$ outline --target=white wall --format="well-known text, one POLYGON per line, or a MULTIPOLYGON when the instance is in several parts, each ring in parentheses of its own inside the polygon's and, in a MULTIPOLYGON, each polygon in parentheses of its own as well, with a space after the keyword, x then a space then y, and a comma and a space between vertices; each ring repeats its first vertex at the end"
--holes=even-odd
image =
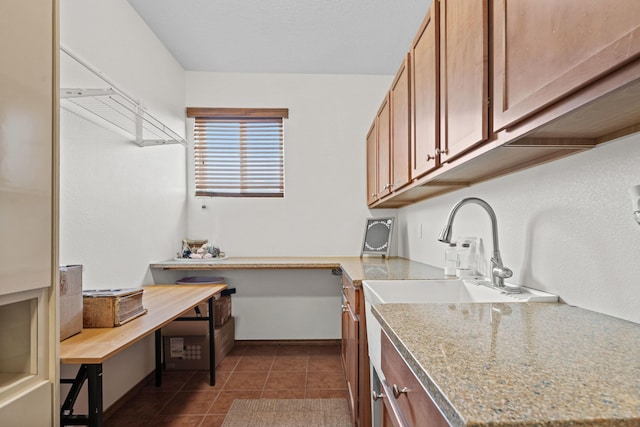
POLYGON ((285 169, 285 197, 281 199, 227 198, 194 198, 193 182, 189 180, 189 206, 188 231, 191 238, 205 238, 216 243, 230 256, 319 256, 358 255, 364 229, 364 219, 371 215, 366 205, 366 150, 365 138, 379 105, 391 82, 393 76, 262 74, 238 74, 187 72, 186 97, 188 107, 289 107, 289 119, 284 119, 285 169), (205 202, 207 209, 200 208, 205 202))
MULTIPOLYGON (((640 134, 636 134, 576 155, 422 202, 399 210, 400 226, 400 253, 414 260, 442 266, 445 246, 436 239, 445 224, 451 207, 463 198, 473 196, 482 198, 492 206, 498 218, 500 248, 504 263, 514 271, 514 278, 509 281, 558 294, 566 303, 640 323, 640 293, 637 288, 640 275, 640 228, 633 218, 628 191, 629 186, 640 184, 640 134), (422 223, 423 239, 418 238, 417 231, 422 223)), ((482 236, 485 254, 491 254, 492 249, 489 217, 480 206, 468 205, 461 208, 454 222, 454 236, 482 236)))
MULTIPOLYGON (((60 240, 60 264, 84 264, 83 284, 85 289, 135 287, 153 283, 148 263, 168 258, 177 251, 186 231, 186 149, 179 145, 140 148, 105 126, 63 109, 61 113, 60 240)), ((65 0, 60 4, 61 44, 83 58, 123 90, 141 102, 153 116, 163 121, 175 131, 184 135, 184 71, 125 0, 65 0)), ((105 363, 104 390, 105 394, 104 405, 108 406, 153 370, 153 339, 149 338, 105 363)), ((86 81, 69 58, 61 53, 61 84, 65 87, 85 87, 86 81)), ((61 371, 63 378, 73 376, 77 367, 62 365, 61 371)))
MULTIPOLYGON (((370 212, 366 205, 366 134, 379 105, 391 82, 392 76, 241 74, 187 72, 186 85, 187 107, 266 107, 289 108, 289 119, 284 119, 285 169, 285 195, 284 199, 234 198, 194 198, 193 181, 189 180, 189 201, 188 232, 190 238, 204 238, 215 243, 230 256, 319 256, 358 255, 362 241, 365 219, 375 214, 384 216, 386 211, 370 212)), ((214 275, 222 275, 237 292, 233 297, 233 312, 236 319, 236 339, 339 339, 340 331, 341 280, 327 271, 270 271, 216 271, 214 275)))

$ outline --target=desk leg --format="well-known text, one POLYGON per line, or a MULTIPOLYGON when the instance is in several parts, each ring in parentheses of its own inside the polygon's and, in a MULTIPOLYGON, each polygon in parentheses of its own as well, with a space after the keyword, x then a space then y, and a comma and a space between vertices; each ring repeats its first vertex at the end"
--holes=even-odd
POLYGON ((103 395, 102 372, 102 364, 82 364, 76 376, 73 380, 61 379, 61 384, 72 384, 61 410, 61 426, 82 425, 92 427, 103 427, 103 395), (73 415, 73 407, 83 385, 86 380, 88 383, 88 415, 73 415))
POLYGON ((103 427, 103 398, 102 375, 102 364, 88 364, 87 369, 89 409, 89 427, 103 427))
POLYGON ((155 332, 155 386, 160 388, 162 381, 162 336, 161 329, 157 329, 155 332))
POLYGON ((209 340, 210 366, 210 385, 215 387, 215 338, 214 330, 215 324, 215 312, 214 297, 208 299, 208 311, 209 315, 208 318, 209 340))

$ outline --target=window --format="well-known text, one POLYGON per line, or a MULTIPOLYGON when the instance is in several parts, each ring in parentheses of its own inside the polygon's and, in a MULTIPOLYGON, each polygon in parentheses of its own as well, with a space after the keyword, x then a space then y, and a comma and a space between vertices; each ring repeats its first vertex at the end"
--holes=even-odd
POLYGON ((195 118, 194 138, 195 196, 251 197, 284 197, 284 170, 283 119, 288 117, 288 109, 238 109, 216 108, 187 108, 187 117, 195 118))

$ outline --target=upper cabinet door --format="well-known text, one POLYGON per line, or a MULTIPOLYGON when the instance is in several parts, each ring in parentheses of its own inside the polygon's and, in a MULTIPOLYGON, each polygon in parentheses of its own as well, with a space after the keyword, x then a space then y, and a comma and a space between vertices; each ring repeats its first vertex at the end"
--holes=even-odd
POLYGON ((377 198, 379 199, 387 195, 391 192, 391 171, 390 166, 391 162, 390 141, 390 114, 389 95, 387 95, 384 100, 378 112, 376 120, 377 136, 377 149, 378 171, 377 184, 378 188, 377 192, 377 198))
POLYGON ((412 44, 411 51, 411 91, 412 95, 411 122, 411 179, 415 179, 436 168, 437 150, 439 146, 439 118, 438 107, 439 103, 438 56, 439 52, 438 39, 438 2, 434 2, 427 14, 412 44))
POLYGON ((392 179, 392 186, 391 190, 396 190, 409 183, 410 179, 410 74, 410 59, 408 54, 401 66, 391 87, 390 95, 391 115, 392 179))
POLYGON ((449 161, 478 144, 487 140, 488 132, 488 0, 440 0, 440 72, 441 102, 440 107, 441 127, 440 150, 442 162, 449 161))
POLYGON ((378 172, 377 147, 377 131, 376 122, 375 119, 367 135, 366 142, 367 168, 367 204, 369 205, 373 203, 377 200, 377 190, 378 186, 377 181, 378 172))
POLYGON ((0 249, 0 295, 50 286, 52 274, 52 176, 54 85, 54 57, 58 52, 54 48, 54 5, 50 0, 0 2, 0 55, 2 59, 0 85, 0 234, 3 240, 0 249))
POLYGON ((613 2, 608 0, 497 0, 493 2, 493 68, 494 130, 499 130, 512 125, 640 55, 640 0, 620 0, 613 2))

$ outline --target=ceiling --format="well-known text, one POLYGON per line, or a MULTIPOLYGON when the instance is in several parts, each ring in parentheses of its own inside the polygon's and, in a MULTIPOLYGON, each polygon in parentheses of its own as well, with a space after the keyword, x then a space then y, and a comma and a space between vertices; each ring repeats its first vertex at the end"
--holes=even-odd
POLYGON ((265 73, 358 74, 395 75, 432 0, 128 0, 156 35, 187 71, 265 73))

